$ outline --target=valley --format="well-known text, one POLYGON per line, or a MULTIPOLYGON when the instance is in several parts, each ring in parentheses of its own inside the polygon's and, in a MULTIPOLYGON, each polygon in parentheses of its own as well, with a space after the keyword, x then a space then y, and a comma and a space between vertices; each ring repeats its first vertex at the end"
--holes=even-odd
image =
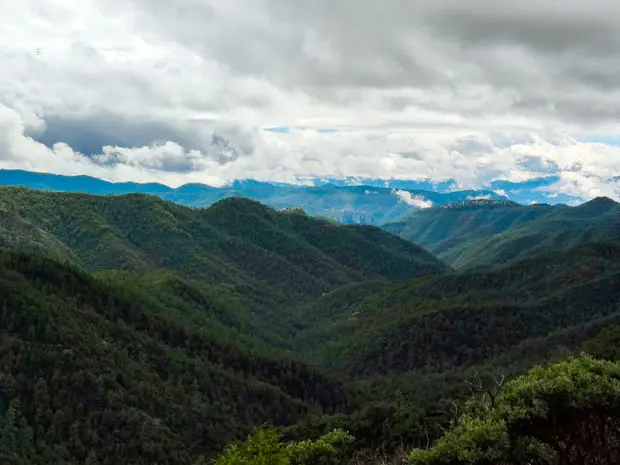
MULTIPOLYGON (((140 193, 98 195, 1 187, 0 200, 0 456, 5 463, 205 464, 262 425, 274 425, 292 450, 305 440, 344 441, 351 450, 337 449, 340 464, 353 454, 396 453, 397 445, 425 449, 445 434, 469 402, 502 374, 516 390, 521 376, 537 364, 568 363, 574 370, 595 362, 569 358, 585 352, 610 361, 620 360, 620 206, 609 199, 596 199, 576 207, 539 205, 525 206, 503 200, 468 200, 420 210, 384 227, 338 223, 295 208, 280 211, 248 198, 226 197, 205 208, 189 207, 140 193), (330 432, 344 430, 352 437, 337 436, 317 439, 330 432)), ((425 463, 435 463, 421 453, 410 452, 425 463)), ((236 449, 223 458, 245 453, 236 449)))

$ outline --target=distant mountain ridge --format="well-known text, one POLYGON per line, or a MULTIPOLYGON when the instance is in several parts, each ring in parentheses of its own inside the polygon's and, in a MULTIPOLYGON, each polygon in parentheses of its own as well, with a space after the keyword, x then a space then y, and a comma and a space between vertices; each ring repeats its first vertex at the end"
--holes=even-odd
POLYGON ((500 265, 554 250, 558 250, 594 240, 620 239, 620 204, 608 198, 598 198, 575 207, 542 204, 525 206, 505 201, 490 201, 457 203, 419 211, 398 221, 384 225, 385 229, 425 248, 456 268, 500 265))
POLYGON ((517 207, 522 206, 514 201, 506 200, 474 199, 476 200, 467 200, 458 202, 454 202, 442 205, 434 208, 449 209, 471 209, 483 207, 505 207, 510 206, 517 207))
POLYGON ((227 186, 217 187, 201 184, 188 184, 175 188, 156 183, 114 183, 87 176, 65 176, 16 170, 0 170, 0 185, 25 187, 33 189, 63 192, 79 192, 100 195, 116 195, 136 193, 149 194, 183 205, 195 207, 206 207, 224 198, 238 196, 257 200, 276 209, 300 207, 310 215, 326 217, 347 224, 369 224, 378 225, 393 221, 416 211, 420 205, 439 205, 479 198, 501 200, 507 198, 491 190, 433 191, 413 187, 433 186, 428 183, 394 183, 396 187, 353 185, 345 183, 331 182, 322 183, 317 179, 312 186, 244 180, 236 181, 227 186))
MULTIPOLYGON (((511 200, 522 204, 541 203, 574 203, 581 202, 581 198, 552 189, 550 187, 559 181, 559 177, 551 175, 518 182, 499 180, 491 181, 483 186, 484 189, 505 196, 511 200)), ((409 190, 424 190, 442 193, 450 193, 459 189, 458 183, 452 179, 437 181, 429 179, 382 179, 347 176, 343 179, 325 178, 310 179, 309 181, 318 186, 329 183, 340 186, 366 185, 367 186, 409 190)))

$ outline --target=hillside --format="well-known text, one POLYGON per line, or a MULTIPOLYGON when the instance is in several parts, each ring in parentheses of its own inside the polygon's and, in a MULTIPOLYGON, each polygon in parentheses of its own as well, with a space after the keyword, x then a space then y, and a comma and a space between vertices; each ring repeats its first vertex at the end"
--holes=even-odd
MULTIPOLYGON (((208 456, 263 422, 289 426, 311 415, 343 413, 356 403, 341 383, 289 358, 297 320, 290 307, 343 286, 355 286, 374 279, 383 282, 445 272, 447 267, 425 251, 375 227, 337 224, 312 218, 300 211, 278 212, 248 199, 229 198, 206 209, 190 209, 144 195, 109 197, 32 191, 20 188, 4 188, 0 190, 0 238, 4 250, 0 257, 1 339, 0 430, 8 423, 11 451, 19 450, 24 463, 55 463, 61 460, 117 464, 139 455, 145 463, 191 463, 203 455, 208 456), (118 437, 124 447, 112 449, 118 437)), ((354 417, 368 427, 367 413, 354 417)))
POLYGON ((420 248, 372 226, 345 226, 310 217, 300 212, 279 213, 254 201, 238 198, 225 199, 207 209, 189 209, 151 196, 131 195, 108 197, 34 191, 18 188, 0 188, 0 245, 38 253, 97 272, 120 269, 131 270, 144 274, 166 269, 201 282, 228 288, 228 293, 245 312, 249 330, 254 334, 265 333, 264 328, 270 326, 269 334, 286 338, 288 316, 282 313, 290 303, 304 301, 342 285, 374 279, 407 279, 411 277, 445 272, 446 266, 420 248))
POLYGON ((419 279, 403 284, 383 284, 368 294, 358 290, 338 290, 313 304, 312 311, 327 314, 332 323, 325 323, 321 344, 312 346, 311 341, 317 337, 314 326, 298 334, 301 342, 300 347, 307 347, 326 364, 343 368, 353 375, 369 376, 402 373, 410 371, 436 373, 487 363, 530 341, 551 337, 558 331, 590 325, 595 320, 617 315, 620 310, 620 242, 585 244, 572 249, 518 262, 496 271, 466 273, 419 279), (345 291, 351 298, 340 298, 345 291))
POLYGON ((149 196, 135 195, 108 197, 33 191, 19 188, 1 188, 0 193, 0 211, 3 217, 0 239, 4 245, 50 251, 57 257, 77 263, 90 270, 123 269, 145 270, 163 267, 190 271, 218 281, 235 281, 236 275, 241 274, 293 294, 312 294, 346 283, 363 279, 385 277, 400 279, 444 270, 446 266, 421 249, 371 226, 344 226, 311 217, 296 211, 279 213, 257 202, 240 198, 225 199, 206 209, 190 209, 149 196), (266 270, 260 262, 261 257, 267 259, 270 269, 266 270))
MULTIPOLYGON (((250 199, 226 198, 205 209, 192 209, 146 195, 99 196, 0 188, 0 457, 6 463, 74 463, 103 464, 138 463, 201 464, 249 433, 252 426, 275 424, 290 439, 310 448, 306 441, 343 428, 354 436, 352 447, 386 451, 398 443, 420 448, 441 436, 455 418, 454 409, 467 405, 472 379, 520 375, 537 363, 563 359, 582 350, 611 359, 620 359, 620 242, 588 241, 589 235, 578 235, 541 254, 532 249, 532 257, 485 269, 456 272, 419 247, 376 227, 341 224, 311 217, 299 209, 276 211, 250 199)), ((511 203, 481 200, 449 205, 443 211, 495 214, 497 229, 539 208, 543 213, 523 225, 556 215, 572 226, 600 221, 613 231, 616 203, 602 199, 579 207, 522 207, 511 203)), ((318 438, 315 447, 328 447, 318 438)))
POLYGON ((499 390, 498 380, 509 380, 526 372, 535 365, 558 361, 583 351, 612 360, 620 360, 620 242, 593 242, 520 262, 493 271, 456 273, 398 284, 373 282, 343 287, 298 308, 299 322, 307 322, 297 335, 295 347, 308 359, 359 380, 368 390, 368 399, 384 401, 369 405, 364 414, 311 416, 292 428, 297 437, 314 437, 331 428, 349 428, 362 442, 359 446, 374 449, 361 452, 356 464, 399 463, 398 455, 389 460, 381 451, 385 444, 408 444, 424 449, 469 407, 472 395, 488 395, 499 390), (369 418, 379 419, 380 429, 363 427, 372 423, 369 418))
POLYGON ((586 241, 620 238, 620 205, 610 199, 599 198, 576 207, 540 205, 523 206, 512 203, 499 202, 475 203, 468 202, 464 204, 423 210, 397 222, 387 224, 384 229, 422 246, 456 268, 465 268, 504 264, 550 251, 575 246, 586 241))
POLYGON ((277 424, 291 424, 311 412, 339 412, 347 407, 346 393, 341 385, 298 363, 259 355, 229 341, 217 341, 200 307, 168 306, 125 279, 95 279, 74 268, 28 254, 1 252, 0 257, 0 348, 0 430, 4 424, 4 409, 11 405, 14 425, 24 421, 28 428, 20 427, 21 436, 0 438, 14 441, 26 463, 91 463, 97 456, 100 464, 124 463, 132 458, 138 463, 163 463, 190 464, 199 456, 221 449, 225 444, 247 433, 252 425, 259 425, 267 421, 277 424))
MULTIPOLYGON (((382 186, 354 186, 330 183, 313 186, 263 182, 252 180, 235 181, 229 185, 218 187, 201 184, 188 184, 175 188, 155 183, 113 183, 86 176, 64 176, 16 170, 0 170, 0 185, 11 186, 21 186, 33 189, 49 191, 83 193, 102 195, 119 195, 137 193, 150 194, 183 205, 194 207, 207 207, 220 200, 230 197, 243 197, 259 201, 276 209, 300 207, 312 215, 333 219, 346 224, 369 224, 378 225, 401 218, 416 211, 418 207, 403 200, 395 189, 382 186)), ((474 190, 436 192, 431 189, 413 189, 409 188, 402 191, 420 200, 439 205, 481 196, 496 199, 505 198, 492 191, 474 190)))

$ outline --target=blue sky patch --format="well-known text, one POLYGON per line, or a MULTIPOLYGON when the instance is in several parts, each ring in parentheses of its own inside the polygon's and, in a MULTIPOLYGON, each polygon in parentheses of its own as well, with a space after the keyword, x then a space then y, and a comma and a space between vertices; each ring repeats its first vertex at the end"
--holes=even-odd
POLYGON ((577 139, 581 142, 588 143, 597 143, 614 146, 620 146, 620 135, 615 136, 591 136, 584 138, 577 139))
POLYGON ((287 134, 291 133, 290 132, 290 127, 267 127, 262 129, 265 131, 272 132, 276 133, 287 134))

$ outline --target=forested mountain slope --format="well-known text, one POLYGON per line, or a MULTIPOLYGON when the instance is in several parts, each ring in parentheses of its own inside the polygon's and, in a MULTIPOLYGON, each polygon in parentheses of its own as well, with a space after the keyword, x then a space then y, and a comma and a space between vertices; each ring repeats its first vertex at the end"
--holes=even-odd
POLYGON ((269 281, 273 286, 302 294, 317 292, 338 285, 362 279, 385 277, 400 279, 446 270, 442 263, 420 248, 371 226, 344 226, 308 216, 299 211, 277 212, 257 202, 239 198, 228 198, 207 209, 190 209, 149 196, 135 195, 111 197, 43 192, 17 188, 1 188, 0 193, 0 210, 2 217, 0 239, 4 245, 51 251, 59 258, 74 261, 93 271, 118 268, 142 270, 162 267, 187 270, 219 280, 233 279, 235 273, 244 273, 259 281, 269 281), (255 261, 261 258, 268 259, 269 271, 255 261))
POLYGON ((597 319, 616 315, 620 310, 620 242, 584 244, 575 248, 521 261, 495 271, 448 274, 440 277, 421 278, 404 284, 377 284, 373 292, 367 293, 361 287, 336 291, 301 309, 307 314, 325 315, 324 319, 301 331, 298 337, 300 350, 309 349, 325 363, 343 368, 353 375, 371 376, 411 371, 438 372, 486 363, 528 340, 553 336, 555 332, 591 323, 597 319))
POLYGON ((149 296, 127 279, 95 279, 72 267, 58 264, 45 258, 21 253, 1 252, 0 260, 0 434, 18 452, 24 461, 5 461, 1 463, 144 463, 190 464, 204 454, 208 455, 262 423, 291 424, 311 412, 338 412, 347 409, 346 393, 341 385, 296 362, 259 355, 254 351, 245 350, 232 340, 226 341, 216 337, 217 328, 206 324, 202 309, 169 305, 149 296))
MULTIPOLYGON (((582 225, 597 224, 602 237, 614 236, 617 204, 602 199, 577 208, 539 206, 540 211, 508 204, 476 202, 497 220, 491 229, 555 218, 571 234, 541 254, 524 241, 523 257, 504 266, 456 272, 419 247, 375 227, 341 225, 309 216, 298 210, 278 212, 249 199, 227 198, 206 209, 192 209, 141 194, 112 197, 31 191, 23 188, 1 188, 0 201, 0 461, 8 463, 122 464, 127 463, 204 464, 226 444, 243 438, 253 426, 276 423, 301 450, 336 427, 354 435, 353 447, 386 451, 396 444, 425 448, 451 424, 471 394, 472 378, 519 375, 535 364, 561 359, 583 350, 612 359, 620 358, 620 242, 588 240, 600 234, 582 225)), ((311 446, 334 452, 319 440, 311 446)), ((469 203, 457 206, 466 211, 475 206, 469 203)), ((309 456, 298 464, 314 465, 309 456)))
POLYGON ((225 199, 207 209, 191 209, 145 195, 110 197, 33 191, 21 188, 0 188, 0 245, 30 251, 40 252, 62 261, 70 262, 91 271, 123 269, 147 273, 163 269, 174 271, 203 283, 230 287, 228 292, 248 309, 250 328, 257 332, 260 325, 270 321, 283 322, 278 310, 286 307, 287 303, 303 301, 342 285, 374 279, 405 279, 417 276, 442 273, 448 268, 423 249, 371 226, 341 225, 310 217, 298 211, 277 212, 254 201, 238 198, 225 199), (257 312, 261 318, 251 316, 257 312))
POLYGON ((419 275, 444 273, 448 267, 420 248, 374 227, 339 225, 294 211, 278 213, 254 201, 231 198, 202 211, 191 209, 146 196, 101 197, 6 188, 0 190, 0 238, 4 250, 0 258, 1 337, 0 427, 9 439, 9 458, 17 463, 127 463, 191 463, 218 450, 264 422, 289 426, 308 416, 344 412, 355 405, 343 385, 288 357, 296 321, 290 307, 342 286, 353 286, 371 279, 400 281, 419 275), (123 447, 114 449, 117 439, 123 447))
POLYGON ((540 205, 525 206, 504 202, 469 202, 422 210, 402 220, 384 226, 386 230, 422 246, 456 268, 462 268, 505 264, 542 253, 574 246, 587 241, 620 238, 620 205, 609 198, 598 198, 576 207, 540 205))

